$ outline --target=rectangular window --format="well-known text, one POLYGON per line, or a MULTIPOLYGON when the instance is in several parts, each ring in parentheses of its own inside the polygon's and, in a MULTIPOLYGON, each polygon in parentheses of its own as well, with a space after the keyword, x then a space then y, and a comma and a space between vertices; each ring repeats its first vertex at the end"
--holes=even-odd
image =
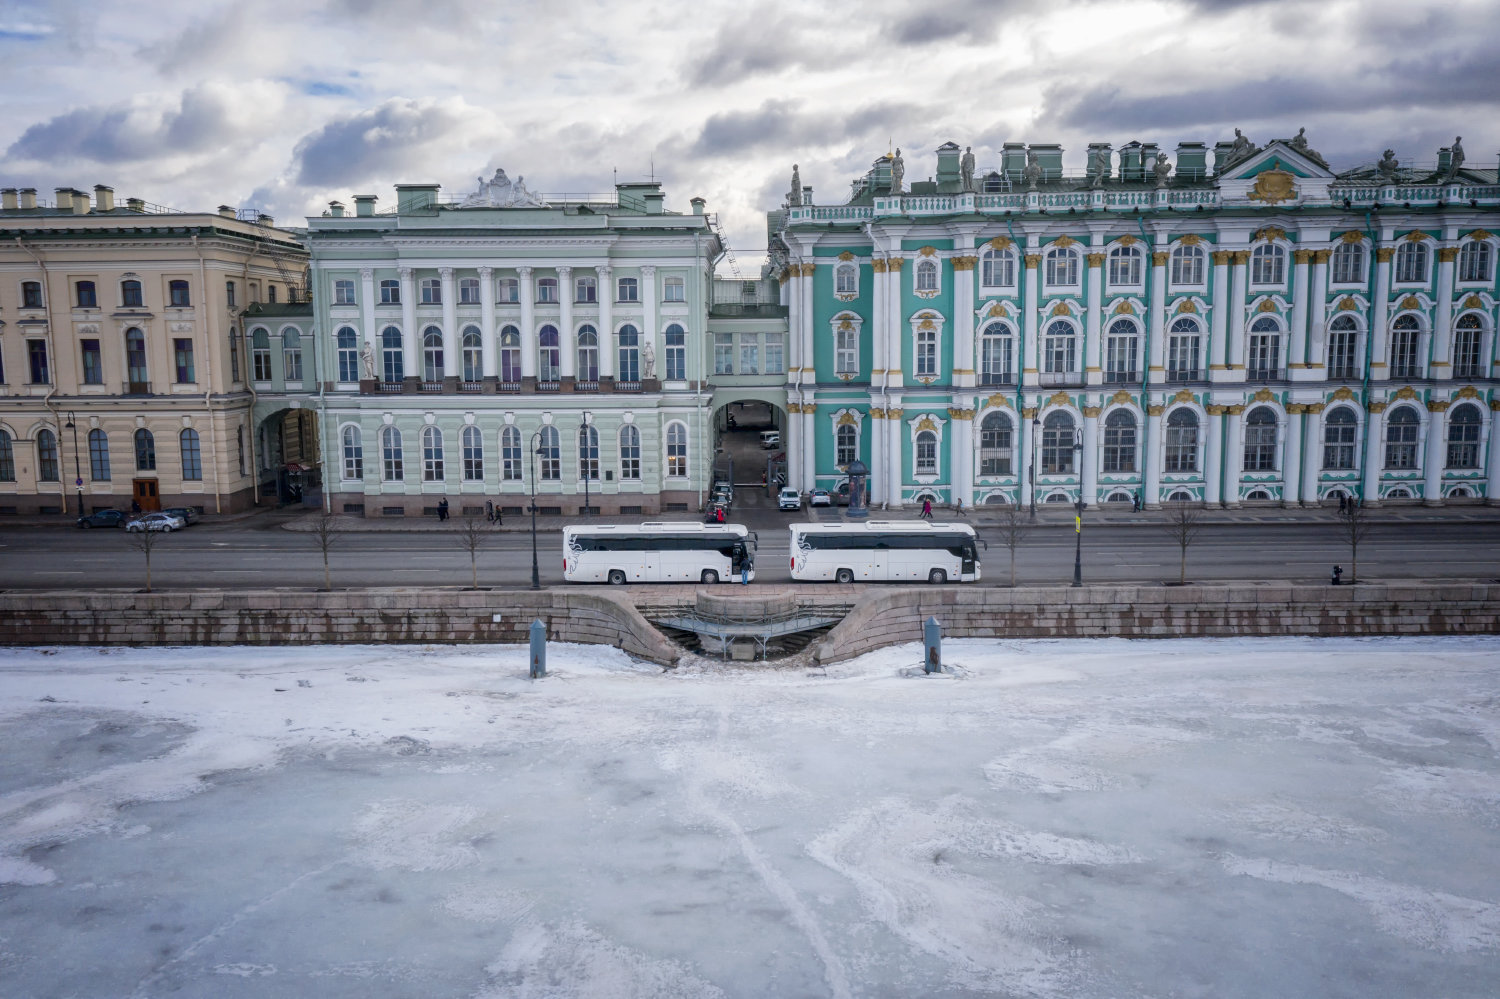
POLYGON ((462 278, 459 282, 459 304, 480 304, 480 283, 478 278, 462 278))
POLYGON ((575 280, 575 301, 579 303, 593 303, 597 301, 597 282, 595 277, 580 277, 575 280))
POLYGON ((80 342, 83 371, 83 384, 100 385, 104 383, 101 358, 100 343, 99 339, 85 339, 80 342))
POLYGON ((754 375, 759 373, 759 361, 760 353, 759 336, 755 334, 742 334, 740 340, 740 374, 754 375))
MULTIPOLYGON (((228 307, 232 309, 236 307, 236 287, 234 281, 230 280, 226 282, 226 302, 228 307)), ((126 305, 133 304, 126 301, 126 305)), ((134 304, 139 305, 138 301, 134 304)), ((138 296, 138 288, 137 290, 137 298, 138 296)))
POLYGON ((518 432, 502 433, 501 441, 502 479, 506 481, 523 481, 523 466, 521 440, 518 432))
POLYGON ((665 362, 665 378, 670 381, 686 380, 686 333, 674 324, 665 334, 666 355, 665 362))
POLYGON ((95 282, 89 281, 79 281, 76 285, 77 307, 82 308, 97 308, 97 299, 95 282))
POLYGON ((191 303, 188 282, 184 280, 174 280, 169 282, 169 307, 182 308, 190 307, 191 303))
POLYGON ((38 309, 43 308, 42 287, 40 282, 32 281, 22 282, 22 308, 29 309, 38 309))
POLYGON ((355 305, 355 282, 351 279, 336 279, 334 283, 334 305, 355 305))
POLYGON ((111 470, 109 456, 107 436, 101 430, 91 430, 88 436, 91 481, 109 481, 111 477, 111 470))
MULTIPOLYGON (((121 302, 123 308, 139 308, 143 306, 142 284, 134 279, 122 281, 121 286, 121 302)), ((233 308, 233 282, 229 282, 230 293, 229 304, 233 308)))
POLYGON ((685 280, 681 277, 669 276, 664 279, 664 302, 685 302, 685 280))
POLYGON ((380 303, 388 305, 395 304, 400 304, 400 284, 398 280, 380 280, 380 303))
POLYGON ((267 289, 267 295, 268 303, 274 304, 278 301, 277 296, 278 292, 277 287, 273 284, 268 284, 267 289))
POLYGON ((427 278, 420 281, 420 304, 441 304, 442 299, 441 292, 441 280, 436 278, 427 278))
POLYGON ((41 339, 27 339, 30 380, 32 384, 51 384, 50 371, 48 362, 46 341, 41 339))
POLYGON ((201 451, 199 437, 195 431, 187 430, 181 434, 182 476, 184 480, 197 481, 202 479, 201 451))
POLYGON ((617 301, 624 303, 631 302, 636 302, 640 299, 638 293, 639 285, 637 279, 621 277, 618 281, 618 290, 617 301))
POLYGON ((634 428, 630 428, 622 433, 620 445, 620 474, 622 480, 639 480, 641 476, 641 452, 639 433, 634 428))
POLYGON ((714 338, 714 374, 719 375, 734 375, 733 354, 733 334, 727 333, 715 333, 714 338))
POLYGON ((283 333, 283 345, 284 379, 289 382, 300 382, 303 377, 302 350, 300 344, 300 336, 289 330, 283 333))
POLYGON ((540 278, 537 282, 537 291, 536 302, 541 303, 554 303, 558 301, 557 278, 540 278))
POLYGON ((519 281, 515 278, 501 278, 498 282, 498 302, 505 304, 515 304, 519 302, 519 281))
POLYGON ((178 384, 190 384, 195 382, 194 357, 194 346, 192 338, 177 338, 173 340, 174 348, 174 362, 176 373, 176 380, 178 384))
POLYGON ((230 333, 229 350, 231 369, 231 380, 238 383, 241 379, 240 368, 239 339, 235 330, 231 329, 230 333))
POLYGON ((767 334, 765 343, 764 360, 764 373, 770 375, 785 374, 784 345, 783 334, 767 334))

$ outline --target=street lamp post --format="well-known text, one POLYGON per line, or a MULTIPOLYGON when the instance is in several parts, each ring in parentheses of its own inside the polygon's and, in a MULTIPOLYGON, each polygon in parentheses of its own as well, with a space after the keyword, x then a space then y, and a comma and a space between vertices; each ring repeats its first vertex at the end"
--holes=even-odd
POLYGON ((540 451, 541 431, 536 431, 531 440, 531 501, 530 506, 532 546, 532 565, 531 590, 540 590, 538 554, 537 547, 537 527, 536 523, 537 507, 537 499, 536 486, 537 482, 535 457, 540 451))
POLYGON ((1075 439, 1073 446, 1075 465, 1078 469, 1080 476, 1080 484, 1078 496, 1075 506, 1075 561, 1072 587, 1081 587, 1081 538, 1082 516, 1084 508, 1081 465, 1083 445, 1080 433, 1075 439))
POLYGON ((1036 454, 1038 446, 1038 436, 1040 421, 1038 417, 1034 417, 1032 423, 1032 445, 1030 457, 1030 469, 1029 473, 1030 487, 1030 515, 1033 519, 1036 514, 1036 454))
POLYGON ((72 429, 75 463, 75 484, 77 491, 78 517, 84 516, 84 504, 83 500, 80 455, 77 429, 74 412, 68 411, 68 419, 64 427, 72 429))
POLYGON ((580 432, 585 453, 585 457, 581 465, 583 473, 585 492, 585 504, 583 513, 585 517, 591 515, 590 488, 590 480, 593 475, 595 467, 594 451, 592 447, 593 437, 590 431, 590 411, 583 411, 582 416, 583 424, 580 432))

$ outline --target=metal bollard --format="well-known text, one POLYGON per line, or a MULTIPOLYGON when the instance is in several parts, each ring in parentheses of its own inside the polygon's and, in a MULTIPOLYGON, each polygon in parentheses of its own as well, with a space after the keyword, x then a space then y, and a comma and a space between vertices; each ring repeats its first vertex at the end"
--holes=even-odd
POLYGON ((530 677, 534 679, 546 676, 546 625, 539 619, 533 621, 530 627, 530 677))
POLYGON ((924 657, 923 668, 925 673, 937 673, 942 671, 941 652, 941 625, 935 617, 929 617, 924 624, 924 657))

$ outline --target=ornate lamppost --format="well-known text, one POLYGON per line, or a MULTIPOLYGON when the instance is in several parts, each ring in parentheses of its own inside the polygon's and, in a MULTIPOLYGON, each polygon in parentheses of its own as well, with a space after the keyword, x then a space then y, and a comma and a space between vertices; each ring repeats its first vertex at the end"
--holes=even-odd
POLYGON ((75 464, 75 484, 77 491, 78 517, 84 516, 84 505, 82 487, 80 456, 77 428, 74 412, 69 411, 67 415, 68 419, 64 426, 72 430, 75 464))
POLYGON ((531 501, 530 506, 532 546, 532 561, 531 590, 540 590, 538 554, 537 547, 537 526, 536 522, 537 508, 537 495, 536 490, 537 482, 535 457, 541 452, 540 441, 543 433, 539 430, 533 436, 531 440, 531 501))
POLYGON ((590 482, 596 467, 596 460, 593 456, 596 451, 592 446, 593 442, 593 436, 590 432, 590 412, 586 410, 582 412, 583 423, 580 429, 580 440, 585 456, 580 463, 580 469, 583 474, 585 494, 585 503, 583 513, 584 517, 591 516, 590 487, 590 482))
POLYGON ((1080 476, 1080 483, 1078 496, 1075 506, 1075 561, 1072 587, 1081 587, 1081 538, 1082 516, 1085 507, 1083 498, 1081 465, 1083 445, 1081 431, 1078 431, 1073 446, 1075 464, 1080 476))
POLYGON ((1040 422, 1039 417, 1034 417, 1032 423, 1032 434, 1029 477, 1030 481, 1030 494, 1029 511, 1032 518, 1036 516, 1036 455, 1038 447, 1040 422))

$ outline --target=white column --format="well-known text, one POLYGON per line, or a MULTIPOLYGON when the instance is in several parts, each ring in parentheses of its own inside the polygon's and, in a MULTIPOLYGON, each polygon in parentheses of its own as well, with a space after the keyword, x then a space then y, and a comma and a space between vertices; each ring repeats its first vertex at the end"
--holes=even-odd
MULTIPOLYGON (((788 311, 787 372, 787 384, 792 385, 800 384, 801 364, 801 345, 800 326, 801 300, 797 292, 800 268, 798 263, 794 262, 788 265, 782 283, 785 288, 785 294, 788 311)), ((878 296, 876 301, 875 320, 879 323, 878 296)))
POLYGON ((973 503, 973 473, 975 457, 973 446, 973 412, 956 406, 955 411, 960 414, 952 419, 951 472, 951 479, 954 498, 962 501, 966 509, 973 503))
POLYGON ((614 291, 611 280, 611 268, 607 265, 600 265, 595 268, 597 275, 597 293, 599 317, 600 358, 599 365, 601 379, 614 377, 614 364, 618 348, 615 337, 612 319, 612 303, 614 291))
POLYGON ((868 485, 869 492, 868 501, 871 508, 885 504, 887 484, 885 453, 887 442, 883 410, 879 410, 872 393, 871 405, 870 440, 870 453, 868 485), (881 415, 875 415, 878 409, 881 415))
MULTIPOLYGON (((870 360, 872 389, 885 385, 885 359, 887 355, 886 341, 888 334, 888 308, 886 302, 887 277, 885 260, 881 258, 872 259, 871 318, 871 341, 870 360)), ((872 463, 872 483, 881 473, 872 463)), ((872 491, 871 503, 875 502, 872 491)), ((872 449, 872 459, 876 453, 872 449)))
POLYGON ((1103 380, 1101 358, 1102 296, 1102 267, 1106 256, 1101 253, 1088 253, 1086 259, 1085 365, 1086 385, 1101 385, 1103 380))
POLYGON ((1500 416, 1500 400, 1491 400, 1490 405, 1491 414, 1488 429, 1489 434, 1487 464, 1487 486, 1486 493, 1488 505, 1500 505, 1500 427, 1495 426, 1500 416))
POLYGON ((1210 381, 1226 381, 1231 380, 1227 374, 1227 329, 1229 290, 1229 262, 1231 255, 1229 251, 1213 251, 1211 257, 1213 262, 1212 275, 1212 312, 1210 318, 1210 340, 1207 361, 1211 368, 1210 381))
POLYGON ((666 359, 663 340, 657 323, 657 295, 655 283, 655 274, 656 270, 654 266, 641 266, 640 271, 640 291, 643 308, 644 337, 648 338, 653 347, 654 354, 657 359, 655 377, 659 380, 665 380, 666 368, 666 359))
POLYGON ((1379 474, 1382 466, 1383 422, 1383 414, 1387 404, 1383 402, 1370 404, 1366 422, 1365 457, 1362 478, 1361 498, 1364 505, 1379 505, 1379 474))
POLYGON ((1377 248, 1375 252, 1376 260, 1375 296, 1371 311, 1371 328, 1368 335, 1373 336, 1371 370, 1371 379, 1377 381, 1387 380, 1389 376, 1388 339, 1387 334, 1392 248, 1377 248))
POLYGON ((399 270, 401 307, 402 315, 404 368, 405 376, 420 378, 422 371, 422 358, 420 350, 420 340, 415 313, 416 293, 412 267, 401 267, 399 270))
POLYGON ((1240 404, 1226 407, 1225 432, 1226 439, 1224 446, 1227 453, 1224 463, 1224 504, 1229 507, 1238 507, 1243 466, 1242 416, 1244 407, 1240 404))
POLYGON ((1303 470, 1303 407, 1294 403, 1288 407, 1283 458, 1283 507, 1294 507, 1299 505, 1303 470))
POLYGON ((1290 322, 1290 338, 1288 364, 1291 380, 1305 380, 1306 376, 1303 370, 1307 362, 1308 352, 1307 307, 1311 250, 1298 249, 1293 252, 1293 294, 1290 322))
POLYGON ((461 374, 459 345, 460 341, 457 328, 456 307, 456 285, 453 267, 443 267, 438 270, 441 281, 442 319, 443 329, 442 334, 444 354, 443 377, 448 378, 456 378, 461 374))
POLYGON ((816 363, 814 327, 814 285, 816 266, 814 262, 809 261, 803 265, 803 279, 800 285, 802 301, 801 317, 802 333, 802 350, 804 365, 804 383, 810 384, 816 382, 816 363))
POLYGON ((1039 307, 1037 266, 1040 261, 1039 255, 1023 254, 1024 263, 1023 318, 1023 327, 1026 344, 1021 379, 1018 385, 1024 386, 1028 380, 1033 385, 1037 384, 1039 350, 1037 345, 1039 307))
POLYGON ((576 374, 576 361, 577 351, 573 317, 573 307, 574 291, 572 287, 572 267, 561 266, 556 269, 558 282, 560 341, 560 375, 564 378, 574 378, 576 374))
POLYGON ((521 311, 521 369, 522 379, 536 379, 538 367, 538 335, 535 326, 535 291, 533 281, 533 268, 529 266, 522 266, 517 268, 519 280, 519 291, 521 311))
POLYGON ((1321 416, 1324 407, 1323 403, 1313 403, 1306 407, 1304 419, 1304 444, 1302 460, 1303 468, 1301 492, 1301 501, 1304 506, 1316 506, 1318 502, 1319 473, 1322 465, 1321 416))
POLYGON ((1017 436, 1018 445, 1017 458, 1017 476, 1020 487, 1018 491, 1018 506, 1028 507, 1032 499, 1033 485, 1031 478, 1033 455, 1036 443, 1035 438, 1035 430, 1032 425, 1032 417, 1026 416, 1024 408, 1018 419, 1017 436))
POLYGON ((1445 414, 1447 403, 1428 402, 1428 417, 1425 428, 1427 434, 1424 465, 1424 489, 1423 502, 1425 506, 1436 506, 1441 504, 1441 479, 1446 453, 1445 414))
POLYGON ((1211 506, 1219 505, 1222 501, 1224 410, 1223 406, 1211 405, 1207 408, 1207 423, 1204 429, 1205 439, 1203 472, 1205 484, 1205 504, 1211 506))
POLYGON ((382 371, 383 362, 378 341, 378 326, 375 315, 375 282, 373 269, 365 268, 361 270, 361 321, 364 341, 369 347, 375 360, 376 374, 378 380, 382 371))
POLYGON ((904 476, 901 441, 901 435, 904 427, 899 396, 891 399, 892 409, 888 410, 887 429, 888 468, 887 503, 891 509, 900 509, 904 505, 902 487, 904 476))
MULTIPOLYGON (((953 369, 954 374, 953 385, 960 387, 973 387, 976 383, 975 367, 974 326, 975 315, 974 270, 977 258, 973 256, 953 259, 954 306, 953 369)), ((965 505, 969 502, 965 496, 965 505)))
POLYGON ((804 393, 804 402, 801 415, 803 448, 804 478, 807 490, 817 486, 816 472, 817 442, 816 408, 813 402, 811 390, 804 393))
POLYGON ((494 379, 498 377, 496 340, 497 334, 495 319, 496 315, 495 288, 493 278, 493 268, 488 266, 479 266, 478 271, 480 283, 481 314, 482 374, 485 379, 494 379))
POLYGON ((1443 247, 1438 250, 1438 274, 1433 325, 1433 346, 1430 374, 1433 379, 1445 379, 1451 377, 1451 333, 1454 299, 1454 278, 1455 262, 1458 251, 1456 247, 1443 247))
POLYGON ((1162 407, 1158 405, 1148 405, 1146 420, 1146 444, 1144 456, 1143 481, 1144 505, 1152 509, 1159 508, 1161 499, 1161 453, 1160 443, 1162 435, 1161 422, 1162 407))
POLYGON ((1247 270, 1249 251, 1232 252, 1230 303, 1228 307, 1228 325, 1229 333, 1226 366, 1231 369, 1244 369, 1246 365, 1245 344, 1245 305, 1248 275, 1247 270))
POLYGON ((1100 411, 1098 407, 1085 406, 1083 410, 1081 487, 1081 498, 1088 508, 1092 509, 1098 506, 1098 472, 1099 468, 1098 419, 1100 411))
POLYGON ((1313 252, 1310 284, 1307 305, 1308 344, 1306 362, 1311 367, 1323 367, 1326 363, 1324 340, 1326 322, 1327 266, 1332 251, 1325 249, 1313 252))
POLYGON ((1165 252, 1153 252, 1151 256, 1152 277, 1150 299, 1147 304, 1150 325, 1149 382, 1160 383, 1165 380, 1165 337, 1167 296, 1166 269, 1169 254, 1165 252))

